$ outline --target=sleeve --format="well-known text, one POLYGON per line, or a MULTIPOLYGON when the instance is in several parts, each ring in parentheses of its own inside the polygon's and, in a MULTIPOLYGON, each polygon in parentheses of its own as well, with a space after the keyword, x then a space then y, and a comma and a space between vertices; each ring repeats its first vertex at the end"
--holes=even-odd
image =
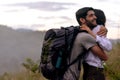
POLYGON ((112 50, 112 42, 111 44, 110 40, 103 36, 104 37, 99 37, 97 34, 96 39, 96 40, 100 46, 103 50, 108 51, 112 50))
POLYGON ((86 34, 86 36, 85 34, 83 38, 82 36, 82 40, 81 43, 84 48, 88 50, 92 47, 96 45, 97 45, 95 38, 90 35, 91 34, 86 34))

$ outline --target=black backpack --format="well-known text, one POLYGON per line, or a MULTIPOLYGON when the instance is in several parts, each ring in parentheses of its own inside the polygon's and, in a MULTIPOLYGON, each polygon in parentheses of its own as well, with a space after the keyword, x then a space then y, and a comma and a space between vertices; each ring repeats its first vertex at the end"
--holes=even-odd
POLYGON ((74 60, 72 63, 68 64, 67 61, 71 54, 72 46, 76 37, 79 32, 84 32, 80 30, 79 27, 75 27, 71 26, 69 27, 63 28, 63 27, 60 29, 51 29, 46 32, 44 39, 42 50, 41 57, 40 66, 40 70, 44 77, 48 79, 54 79, 58 77, 58 76, 61 77, 62 77, 65 72, 70 65, 74 64, 74 62, 75 62, 79 59, 74 60))

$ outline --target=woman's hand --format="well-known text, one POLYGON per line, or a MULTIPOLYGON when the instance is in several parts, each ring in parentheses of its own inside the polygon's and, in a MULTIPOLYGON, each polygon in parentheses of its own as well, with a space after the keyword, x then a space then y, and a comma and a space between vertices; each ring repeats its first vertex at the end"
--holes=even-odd
POLYGON ((96 38, 96 36, 92 31, 87 25, 83 25, 79 28, 82 30, 85 30, 91 35, 95 38, 96 38))
POLYGON ((100 29, 97 33, 97 35, 102 36, 106 36, 108 31, 106 27, 102 26, 101 27, 100 29))

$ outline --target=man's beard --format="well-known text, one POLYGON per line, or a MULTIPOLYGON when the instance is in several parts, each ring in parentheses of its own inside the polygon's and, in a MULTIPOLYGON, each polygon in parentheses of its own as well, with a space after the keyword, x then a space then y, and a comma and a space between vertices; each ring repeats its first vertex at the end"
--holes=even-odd
POLYGON ((97 24, 95 25, 91 24, 93 23, 91 22, 87 20, 86 19, 87 25, 91 30, 95 27, 97 26, 97 24))

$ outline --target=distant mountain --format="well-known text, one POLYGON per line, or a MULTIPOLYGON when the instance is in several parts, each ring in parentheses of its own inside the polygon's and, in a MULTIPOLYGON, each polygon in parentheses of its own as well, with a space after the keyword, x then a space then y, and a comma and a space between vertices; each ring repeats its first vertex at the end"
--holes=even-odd
POLYGON ((18 30, 16 31, 23 32, 29 32, 33 31, 33 30, 21 28, 15 30, 18 30))
POLYGON ((110 39, 110 41, 114 44, 120 43, 120 39, 110 39))
POLYGON ((38 31, 25 30, 21 29, 23 30, 15 30, 6 26, 4 26, 0 25, 0 74, 4 73, 5 72, 10 72, 19 71, 21 68, 21 63, 23 63, 24 62, 26 58, 31 58, 36 61, 40 59, 41 48, 43 40, 44 34, 46 33, 38 31))

